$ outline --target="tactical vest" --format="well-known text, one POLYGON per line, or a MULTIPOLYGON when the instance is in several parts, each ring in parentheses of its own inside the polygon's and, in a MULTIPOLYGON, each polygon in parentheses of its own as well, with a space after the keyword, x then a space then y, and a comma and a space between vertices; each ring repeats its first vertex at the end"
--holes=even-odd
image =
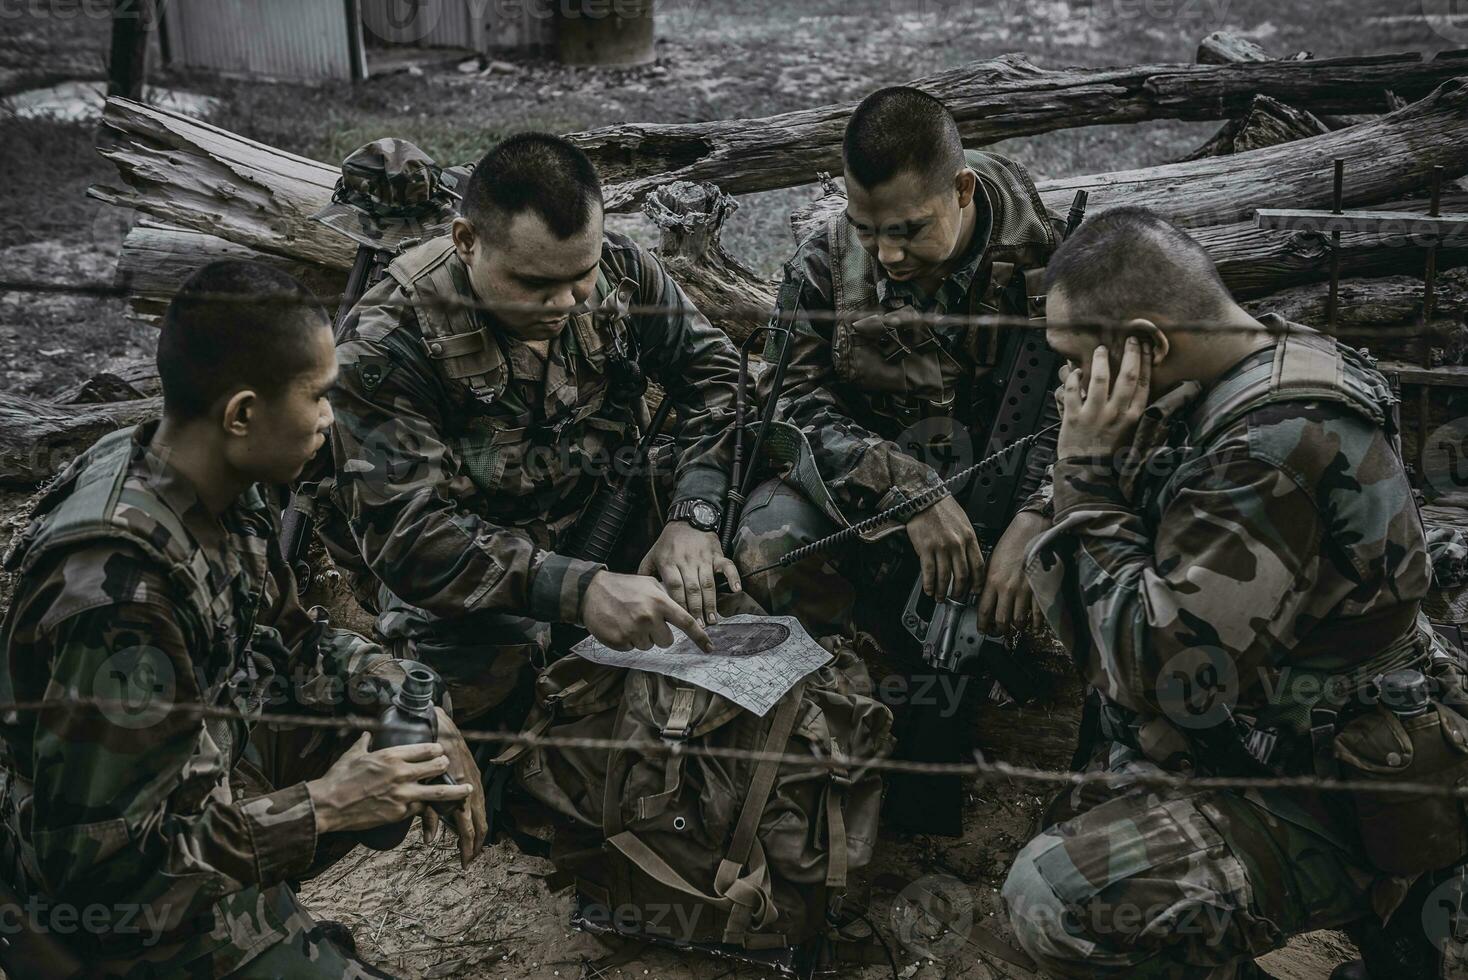
MULTIPOLYGON (((140 480, 129 480, 136 426, 108 433, 67 468, 33 508, 31 524, 5 557, 4 568, 20 576, 30 573, 48 556, 96 542, 113 542, 137 548, 167 580, 175 598, 207 632, 208 649, 192 651, 203 703, 213 705, 249 692, 236 690, 235 684, 258 682, 255 663, 247 657, 263 595, 266 576, 255 584, 251 600, 242 608, 236 607, 233 578, 221 580, 179 516, 140 480)), ((243 750, 249 726, 241 719, 211 718, 200 722, 205 734, 222 757, 233 759, 243 750)), ((202 803, 202 797, 180 796, 174 801, 185 809, 202 803)), ((200 785, 194 791, 205 794, 210 787, 200 785)))
MULTIPOLYGON (((416 245, 392 262, 387 271, 413 307, 428 357, 446 380, 464 384, 483 405, 492 404, 503 392, 510 375, 501 351, 466 299, 462 306, 454 302, 469 291, 454 279, 451 260, 456 255, 451 237, 445 236, 416 245)), ((625 318, 637 286, 631 279, 622 279, 614 286, 604 264, 599 265, 596 286, 586 308, 571 317, 575 339, 582 354, 593 363, 604 360, 608 349, 625 342, 625 318)))
MULTIPOLYGON (((1328 754, 1337 712, 1320 708, 1327 690, 1353 696, 1384 671, 1422 662, 1435 642, 1426 620, 1414 605, 1400 604, 1375 615, 1321 623, 1292 650, 1275 694, 1250 722, 1243 746, 1252 758, 1269 766, 1285 764, 1294 771, 1328 754)), ((1284 331, 1271 359, 1261 359, 1210 389, 1188 415, 1189 444, 1176 461, 1180 466, 1205 455, 1214 439, 1248 415, 1269 405, 1303 401, 1331 403, 1385 431, 1395 447, 1394 392, 1365 355, 1307 327, 1271 318, 1271 326, 1284 331)), ((1142 726, 1139 747, 1157 762, 1171 754, 1180 732, 1142 726)), ((1196 730, 1190 733, 1196 746, 1216 759, 1239 732, 1196 730)), ((1163 513, 1179 489, 1168 475, 1148 509, 1163 513)))
POLYGON ((636 339, 625 320, 638 285, 601 263, 592 297, 571 319, 566 340, 568 365, 583 362, 587 371, 576 373, 576 402, 560 417, 533 430, 508 417, 497 405, 510 382, 510 367, 496 338, 466 301, 473 295, 461 264, 456 270, 452 241, 445 237, 413 247, 393 262, 387 271, 415 310, 426 356, 449 386, 466 388, 478 408, 446 420, 446 431, 436 434, 449 446, 480 493, 486 517, 510 526, 544 528, 549 537, 537 542, 543 547, 556 548, 584 509, 597 468, 584 460, 608 460, 633 438, 635 426, 646 421, 636 339))
POLYGON ((136 427, 129 427, 106 435, 68 467, 35 505, 30 526, 5 557, 4 568, 20 576, 30 573, 44 557, 68 548, 101 541, 114 541, 136 547, 164 571, 178 598, 205 624, 216 623, 234 611, 227 582, 216 581, 204 553, 192 545, 193 539, 178 516, 156 496, 137 484, 127 485, 136 427), (118 512, 126 507, 126 517, 118 512))
MULTIPOLYGON (((930 327, 922 323, 903 329, 908 334, 900 337, 868 315, 879 308, 876 261, 862 246, 856 232, 842 213, 828 220, 835 321, 832 340, 832 359, 838 379, 863 389, 910 395, 940 406, 950 394, 940 379, 930 327)), ((1044 267, 1061 240, 1056 221, 1046 209, 1030 177, 1020 165, 999 155, 970 149, 964 155, 993 216, 984 260, 961 313, 992 314, 1007 312, 1036 318, 1044 316, 1044 267), (1025 309, 1004 310, 1004 293, 1017 278, 1024 284, 1025 309)), ((992 365, 998 361, 1000 330, 969 330, 968 354, 975 364, 992 365)))

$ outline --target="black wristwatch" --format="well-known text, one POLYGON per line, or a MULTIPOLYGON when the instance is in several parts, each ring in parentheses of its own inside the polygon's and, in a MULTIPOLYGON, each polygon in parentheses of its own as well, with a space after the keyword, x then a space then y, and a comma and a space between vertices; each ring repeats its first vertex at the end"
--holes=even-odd
POLYGON ((669 522, 682 521, 701 531, 714 532, 718 530, 722 515, 722 509, 716 505, 700 499, 687 499, 673 504, 668 511, 667 518, 669 522))

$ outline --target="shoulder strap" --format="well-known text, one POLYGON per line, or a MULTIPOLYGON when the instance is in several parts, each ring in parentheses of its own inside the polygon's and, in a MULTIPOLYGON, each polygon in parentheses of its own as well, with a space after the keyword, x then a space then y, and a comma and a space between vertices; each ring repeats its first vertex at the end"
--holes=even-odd
POLYGON ((1194 411, 1192 428, 1195 445, 1204 446, 1218 433, 1261 406, 1283 401, 1326 400, 1342 405, 1376 425, 1385 425, 1394 396, 1383 378, 1357 357, 1348 357, 1344 349, 1331 338, 1303 326, 1286 322, 1272 359, 1262 359, 1211 389, 1194 411))
POLYGON ((202 552, 190 545, 192 538, 179 517, 155 495, 127 484, 134 428, 125 428, 102 438, 78 463, 78 468, 51 509, 32 524, 10 561, 21 575, 31 570, 44 556, 92 542, 112 540, 135 546, 168 571, 170 582, 203 622, 212 621, 217 590, 211 587, 208 564, 202 552))
POLYGON ((458 304, 474 297, 448 235, 412 247, 389 266, 388 273, 397 283, 414 309, 427 355, 447 380, 466 384, 480 401, 488 403, 498 398, 508 381, 508 367, 496 342, 480 324, 473 309, 458 304))

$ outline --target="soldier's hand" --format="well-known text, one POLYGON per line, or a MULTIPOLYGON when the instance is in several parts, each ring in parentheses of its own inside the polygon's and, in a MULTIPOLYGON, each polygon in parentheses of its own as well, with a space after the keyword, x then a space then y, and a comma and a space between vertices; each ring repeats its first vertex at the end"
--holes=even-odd
POLYGON ((437 777, 450 770, 450 760, 443 745, 437 742, 367 751, 371 736, 364 732, 362 737, 328 769, 324 776, 306 783, 315 812, 318 833, 370 829, 420 815, 426 806, 434 802, 456 803, 468 799, 476 787, 466 782, 453 785, 425 784, 421 780, 437 777))
POLYGON ((906 524, 907 533, 920 562, 924 593, 940 601, 948 597, 963 598, 979 587, 983 579, 985 561, 971 522, 957 501, 950 495, 909 518, 906 524))
MULTIPOLYGON (((450 763, 448 772, 455 782, 469 784, 474 790, 463 804, 454 811, 455 830, 459 839, 461 866, 466 867, 480 852, 485 844, 488 831, 485 800, 480 770, 467 744, 448 713, 436 707, 439 742, 443 746, 450 763)), ((440 819, 434 809, 428 808, 422 814, 424 842, 431 842, 439 836, 440 819)))
POLYGON ((638 572, 642 576, 656 574, 673 600, 686 609, 695 618, 711 625, 718 620, 716 574, 722 573, 734 593, 740 591, 741 585, 735 564, 724 556, 718 536, 714 532, 700 531, 684 521, 671 521, 664 528, 657 541, 641 563, 638 572))
POLYGON ((1032 512, 1023 512, 1015 516, 990 555, 983 587, 977 607, 978 616, 977 625, 983 632, 1005 631, 1010 628, 1039 627, 1043 619, 1023 571, 1025 555, 1031 542, 1050 525, 1047 519, 1032 512))
POLYGON ((1070 371, 1064 380, 1063 418, 1057 442, 1056 457, 1060 459, 1082 456, 1110 457, 1125 446, 1150 400, 1151 345, 1134 336, 1127 338, 1115 384, 1111 383, 1112 367, 1108 350, 1104 345, 1098 346, 1093 355, 1088 388, 1082 392, 1082 371, 1070 371))
POLYGON ((596 639, 614 650, 642 649, 673 644, 674 638, 669 626, 676 626, 691 638, 706 652, 712 651, 712 644, 702 624, 670 597, 660 582, 650 577, 601 571, 593 577, 583 599, 582 624, 596 639))

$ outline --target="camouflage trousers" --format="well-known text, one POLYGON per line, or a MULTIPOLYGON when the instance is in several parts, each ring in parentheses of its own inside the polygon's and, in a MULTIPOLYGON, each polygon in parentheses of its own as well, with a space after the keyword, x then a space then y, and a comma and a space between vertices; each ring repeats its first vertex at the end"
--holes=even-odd
POLYGON ((854 541, 787 566, 751 576, 751 572, 775 562, 786 553, 839 530, 839 526, 796 487, 777 477, 760 484, 747 500, 736 531, 732 555, 748 593, 773 615, 794 615, 812 636, 853 635, 858 605, 878 604, 884 611, 900 611, 908 595, 893 593, 897 571, 911 550, 904 535, 895 534, 874 542, 854 541))
MULTIPOLYGON (((1283 945, 1292 934, 1353 923, 1372 914, 1371 891, 1380 878, 1342 832, 1327 824, 1284 819, 1260 800, 1232 791, 1192 792, 1120 787, 1100 791, 1093 787, 1066 794, 1051 807, 1051 823, 1019 852, 1002 891, 1019 942, 1050 975, 1058 977, 1203 978, 1218 979, 1253 976, 1252 959, 1283 945)), ((1105 746, 1092 767, 1123 774, 1161 773, 1160 769, 1127 747, 1105 746)))

